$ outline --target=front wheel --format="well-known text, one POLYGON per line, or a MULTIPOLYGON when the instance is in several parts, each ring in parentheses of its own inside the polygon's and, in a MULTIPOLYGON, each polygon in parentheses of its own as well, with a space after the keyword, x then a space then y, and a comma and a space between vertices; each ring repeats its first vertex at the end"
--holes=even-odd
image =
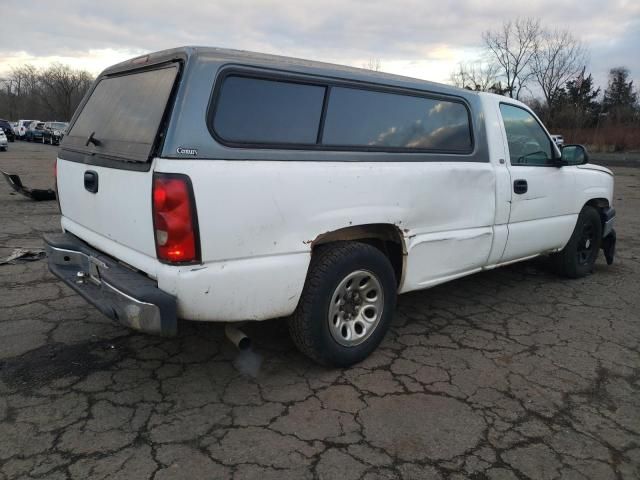
POLYGON ((370 245, 357 242, 338 242, 325 246, 321 246, 314 252, 306 282, 297 308, 289 321, 289 329, 294 342, 301 352, 320 364, 341 367, 349 366, 363 360, 372 353, 382 340, 390 326, 397 296, 397 284, 393 268, 387 257, 378 249, 370 245))
POLYGON ((556 268, 559 274, 571 278, 581 278, 593 272, 594 266, 599 252, 602 234, 602 226, 600 216, 597 210, 590 206, 585 206, 580 213, 575 228, 569 241, 563 250, 553 256, 556 268))

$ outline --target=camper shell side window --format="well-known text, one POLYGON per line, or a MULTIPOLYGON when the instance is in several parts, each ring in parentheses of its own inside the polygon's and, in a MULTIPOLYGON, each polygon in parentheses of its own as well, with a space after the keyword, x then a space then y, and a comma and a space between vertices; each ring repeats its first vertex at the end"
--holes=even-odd
POLYGON ((413 153, 438 153, 468 155, 473 151, 474 141, 470 111, 465 102, 453 96, 430 94, 377 85, 359 84, 292 75, 250 72, 234 69, 223 72, 215 85, 208 114, 208 129, 220 144, 235 148, 269 148, 284 149, 413 153))

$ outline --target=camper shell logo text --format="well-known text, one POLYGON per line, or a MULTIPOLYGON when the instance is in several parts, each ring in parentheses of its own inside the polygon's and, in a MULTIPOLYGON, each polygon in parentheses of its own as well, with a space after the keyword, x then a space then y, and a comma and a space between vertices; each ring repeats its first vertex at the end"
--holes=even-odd
POLYGON ((189 155, 193 156, 197 156, 198 152, 197 149, 189 148, 178 147, 176 151, 177 151, 178 154, 189 155))

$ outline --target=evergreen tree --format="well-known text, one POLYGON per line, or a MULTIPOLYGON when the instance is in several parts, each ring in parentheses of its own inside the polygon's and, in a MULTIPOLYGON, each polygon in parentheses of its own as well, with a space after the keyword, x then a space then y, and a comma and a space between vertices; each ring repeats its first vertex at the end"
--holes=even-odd
POLYGON ((632 121, 637 113, 638 109, 638 95, 633 86, 633 81, 629 79, 629 70, 624 67, 618 67, 610 69, 608 88, 605 90, 602 105, 603 112, 606 112, 611 122, 618 123, 626 123, 632 121))
POLYGON ((596 124, 600 108, 597 98, 600 93, 600 88, 594 88, 593 79, 591 74, 585 77, 585 70, 583 69, 579 77, 568 81, 558 92, 554 100, 550 106, 551 118, 554 127, 566 127, 579 128, 592 126, 596 124))

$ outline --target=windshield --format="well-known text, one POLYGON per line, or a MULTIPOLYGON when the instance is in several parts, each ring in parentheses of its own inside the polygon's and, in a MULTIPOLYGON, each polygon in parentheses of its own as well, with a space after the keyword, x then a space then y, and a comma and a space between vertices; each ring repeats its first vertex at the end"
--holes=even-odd
POLYGON ((62 129, 66 128, 67 124, 62 122, 52 122, 51 121, 50 126, 52 129, 62 129))
POLYGON ((129 161, 146 162, 149 158, 178 70, 177 65, 174 64, 157 69, 125 74, 100 80, 68 134, 63 141, 63 146, 93 153, 102 153, 122 158, 129 161))

